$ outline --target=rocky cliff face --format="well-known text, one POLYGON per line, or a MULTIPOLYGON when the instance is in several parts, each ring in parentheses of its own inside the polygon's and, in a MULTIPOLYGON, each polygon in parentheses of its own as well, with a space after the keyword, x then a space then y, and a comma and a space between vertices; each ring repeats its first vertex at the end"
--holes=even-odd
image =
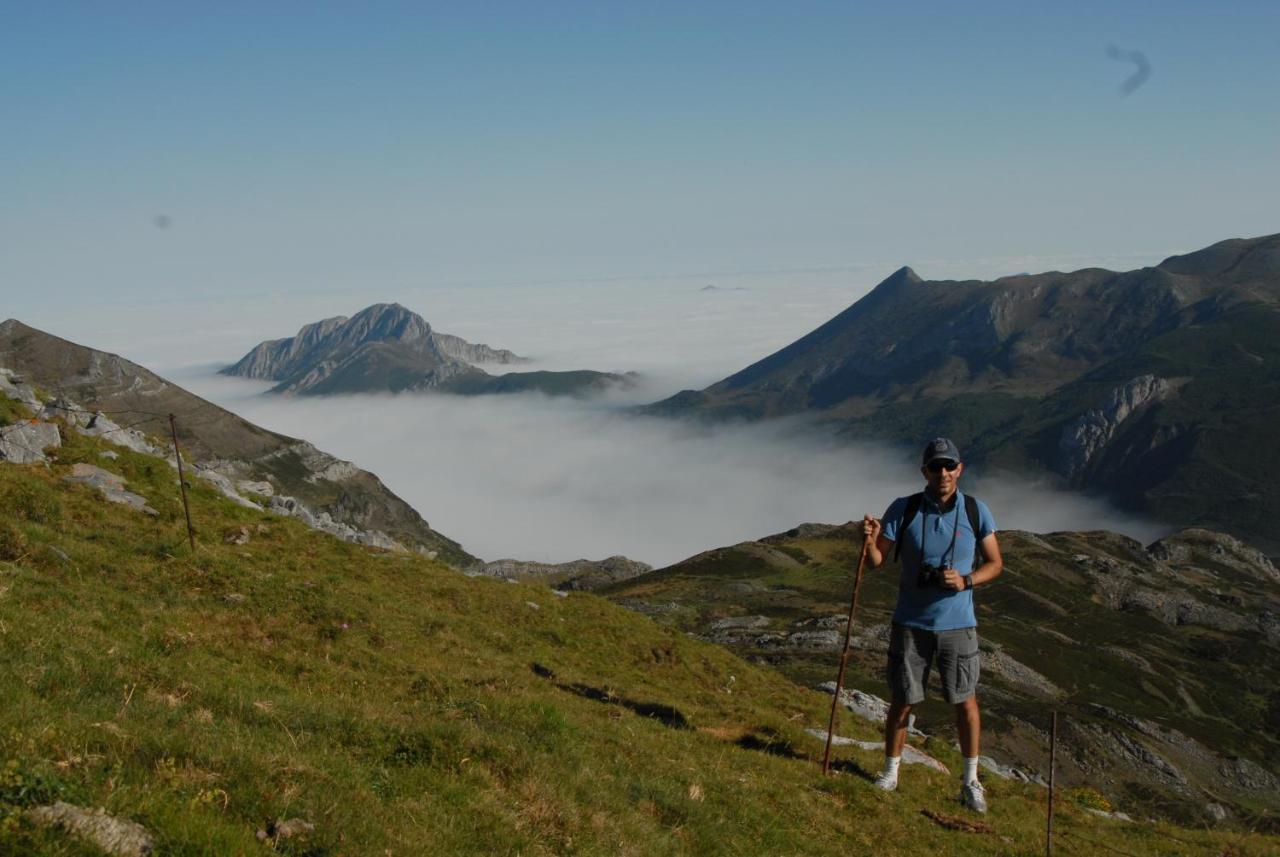
POLYGON ((1168 381, 1151 375, 1143 375, 1115 388, 1099 406, 1088 411, 1064 428, 1059 442, 1060 458, 1057 466, 1068 478, 1075 479, 1081 475, 1113 438, 1121 425, 1142 408, 1165 399, 1173 389, 1168 381))
POLYGON ((194 463, 195 474, 239 502, 271 506, 346 539, 367 544, 421 551, 463 568, 477 561, 455 542, 432 529, 415 510, 384 486, 376 476, 316 449, 312 444, 267 431, 190 393, 124 358, 71 343, 11 319, 0 324, 0 365, 11 371, 4 377, 20 398, 37 386, 48 392, 48 401, 33 401, 42 420, 58 420, 78 431, 101 435, 149 454, 170 455, 168 413, 176 414, 183 454, 194 463), (13 384, 15 373, 24 384, 13 384))
POLYGON ((1280 235, 1221 242, 1196 253, 1169 258, 1155 267, 1120 273, 1098 269, 1013 276, 987 282, 924 281, 908 268, 900 269, 837 317, 776 353, 701 391, 686 391, 650 407, 652 413, 710 419, 758 419, 803 413, 843 434, 916 446, 926 437, 944 434, 954 437, 972 463, 1060 474, 1068 484, 1107 495, 1122 506, 1180 526, 1209 526, 1247 538, 1270 552, 1280 553, 1280 539, 1271 523, 1280 512, 1280 495, 1268 488, 1280 478, 1280 462, 1265 453, 1280 403, 1280 235), (1243 515, 1235 506, 1248 497, 1243 515))

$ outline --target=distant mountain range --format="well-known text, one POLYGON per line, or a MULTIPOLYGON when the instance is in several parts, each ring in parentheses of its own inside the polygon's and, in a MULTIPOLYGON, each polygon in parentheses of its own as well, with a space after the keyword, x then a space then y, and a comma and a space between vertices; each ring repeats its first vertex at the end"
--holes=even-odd
POLYGON ((953 436, 972 463, 1057 474, 1065 485, 1106 495, 1121 506, 1179 526, 1206 526, 1245 538, 1272 554, 1279 554, 1280 458, 1274 454, 1275 426, 1280 425, 1280 235, 1225 241, 1144 269, 1121 273, 1098 269, 1013 276, 991 281, 924 281, 908 267, 897 271, 842 313, 798 341, 702 391, 687 390, 648 408, 651 413, 718 419, 756 420, 795 414, 810 415, 840 434, 914 446, 931 435, 953 436))
POLYGON ((279 382, 269 392, 294 395, 322 395, 346 393, 439 391, 463 395, 522 392, 583 396, 634 383, 634 375, 581 370, 566 372, 509 372, 495 377, 475 364, 513 364, 530 362, 508 350, 470 343, 460 338, 434 331, 424 318, 397 304, 374 304, 350 318, 335 317, 304 326, 294 337, 262 342, 234 364, 222 370, 222 374, 279 382))
POLYGON ((169 438, 168 413, 175 414, 183 454, 195 462, 200 475, 242 503, 254 503, 306 521, 312 526, 363 544, 418 550, 456 567, 470 567, 479 561, 457 543, 431 528, 427 521, 372 474, 318 450, 308 442, 268 431, 187 391, 122 357, 76 344, 10 319, 0 324, 0 364, 46 394, 48 415, 82 425, 117 426, 102 433, 119 444, 132 432, 142 432, 160 440, 169 438))

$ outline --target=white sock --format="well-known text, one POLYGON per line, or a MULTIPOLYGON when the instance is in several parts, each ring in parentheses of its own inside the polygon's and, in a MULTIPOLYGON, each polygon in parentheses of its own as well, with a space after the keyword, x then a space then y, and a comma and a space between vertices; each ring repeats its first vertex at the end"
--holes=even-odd
POLYGON ((978 757, 969 758, 967 756, 964 760, 964 770, 962 783, 968 783, 977 781, 978 777, 978 771, 979 761, 978 757))
POLYGON ((882 775, 896 782, 898 775, 899 766, 901 761, 901 757, 886 756, 884 769, 882 775))

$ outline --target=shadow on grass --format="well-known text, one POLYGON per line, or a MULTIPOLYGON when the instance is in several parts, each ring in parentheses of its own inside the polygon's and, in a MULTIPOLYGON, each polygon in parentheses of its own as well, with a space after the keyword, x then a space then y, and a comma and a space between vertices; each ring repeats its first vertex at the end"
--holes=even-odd
MULTIPOLYGON (((733 743, 740 748, 766 753, 782 758, 800 761, 819 766, 821 759, 795 749, 793 745, 779 734, 772 730, 762 730, 741 737, 733 743)), ((852 759, 834 759, 831 764, 831 770, 856 776, 873 783, 875 776, 852 759)))
POLYGON ((677 708, 661 703, 640 701, 617 695, 610 691, 580 683, 567 683, 555 682, 555 672, 541 664, 533 663, 530 669, 538 676, 552 681, 557 688, 590 700, 627 709, 640 716, 656 720, 669 728, 685 730, 692 728, 686 718, 677 708))

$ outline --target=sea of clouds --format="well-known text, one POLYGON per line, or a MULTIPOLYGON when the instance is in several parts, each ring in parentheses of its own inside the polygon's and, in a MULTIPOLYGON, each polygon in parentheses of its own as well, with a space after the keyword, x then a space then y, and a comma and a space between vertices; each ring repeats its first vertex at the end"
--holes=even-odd
MULTIPOLYGON (((264 427, 304 439, 377 474, 435 527, 486 561, 502 557, 556 562, 621 554, 661 567, 711 548, 779 532, 808 521, 836 523, 883 511, 894 498, 920 488, 914 449, 837 442, 791 421, 711 427, 630 415, 626 406, 705 386, 779 349, 846 308, 887 272, 838 271, 789 274, 580 282, 528 286, 404 287, 376 292, 360 289, 316 295, 286 294, 113 307, 65 319, 60 329, 37 324, 69 339, 122 354, 264 427), (531 368, 639 371, 644 381, 636 391, 588 400, 522 395, 465 398, 439 395, 370 395, 292 399, 263 394, 268 385, 215 374, 263 339, 291 336, 303 324, 394 300, 423 315, 436 329, 534 358, 531 368)), ((1091 500, 1010 475, 969 473, 965 483, 990 503, 1001 528, 1040 531, 1106 528, 1149 541, 1163 531, 1091 500)))

